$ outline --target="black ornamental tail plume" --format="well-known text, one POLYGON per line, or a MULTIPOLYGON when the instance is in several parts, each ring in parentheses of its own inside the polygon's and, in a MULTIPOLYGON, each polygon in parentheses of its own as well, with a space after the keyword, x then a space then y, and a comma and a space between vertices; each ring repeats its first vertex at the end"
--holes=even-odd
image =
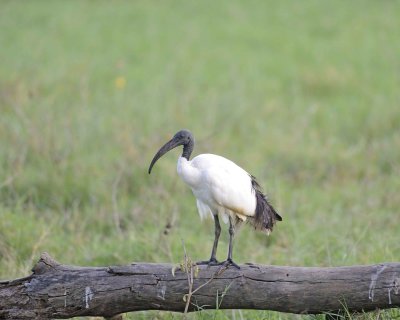
POLYGON ((256 230, 259 230, 268 234, 272 231, 276 221, 282 221, 282 218, 268 201, 266 195, 263 193, 261 188, 254 176, 251 176, 252 187, 256 197, 256 207, 255 214, 253 219, 249 219, 251 224, 253 225, 256 230))

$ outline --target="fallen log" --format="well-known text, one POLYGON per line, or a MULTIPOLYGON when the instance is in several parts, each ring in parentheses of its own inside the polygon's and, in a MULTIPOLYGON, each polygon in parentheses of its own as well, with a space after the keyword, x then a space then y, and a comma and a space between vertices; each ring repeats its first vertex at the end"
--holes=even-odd
POLYGON ((250 309, 271 310, 301 314, 317 314, 345 309, 351 312, 400 307, 400 263, 383 263, 377 265, 321 268, 304 267, 267 266, 251 264, 241 265, 241 269, 231 268, 221 271, 219 267, 187 267, 175 268, 170 264, 136 263, 124 266, 100 267, 79 267, 60 264, 44 253, 33 269, 32 275, 19 279, 0 282, 0 319, 64 319, 79 316, 97 316, 110 317, 122 313, 141 310, 165 310, 181 312, 205 309, 250 309))

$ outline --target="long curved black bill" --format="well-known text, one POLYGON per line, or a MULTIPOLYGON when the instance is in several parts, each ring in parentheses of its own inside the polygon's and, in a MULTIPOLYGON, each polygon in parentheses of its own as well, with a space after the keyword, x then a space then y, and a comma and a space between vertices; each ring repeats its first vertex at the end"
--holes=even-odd
POLYGON ((179 140, 175 139, 172 139, 163 145, 155 155, 153 158, 149 167, 149 168, 148 172, 150 175, 152 168, 158 159, 162 157, 164 154, 178 146, 182 144, 181 143, 179 140))

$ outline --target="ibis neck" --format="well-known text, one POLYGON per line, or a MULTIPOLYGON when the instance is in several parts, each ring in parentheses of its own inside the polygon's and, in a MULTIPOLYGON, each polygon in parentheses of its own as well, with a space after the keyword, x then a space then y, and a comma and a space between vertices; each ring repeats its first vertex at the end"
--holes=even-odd
POLYGON ((188 143, 184 144, 183 149, 182 157, 187 158, 185 159, 189 160, 194 147, 194 144, 192 140, 191 139, 188 143))

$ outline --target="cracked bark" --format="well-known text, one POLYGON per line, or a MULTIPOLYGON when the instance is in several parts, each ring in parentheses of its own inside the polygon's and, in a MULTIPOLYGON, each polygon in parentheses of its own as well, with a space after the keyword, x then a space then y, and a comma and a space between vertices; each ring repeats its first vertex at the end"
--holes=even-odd
MULTIPOLYGON (((101 316, 110 319, 121 313, 143 310, 167 310, 181 312, 186 308, 182 297, 189 292, 186 274, 178 269, 172 274, 173 265, 165 264, 137 263, 125 266, 101 267, 81 267, 62 265, 44 253, 33 269, 32 275, 19 279, 0 282, 0 319, 64 319, 79 316, 101 316)), ((201 309, 216 309, 216 301, 220 301, 219 309, 252 309, 271 310, 301 314, 314 314, 339 311, 345 306, 352 312, 400 307, 400 263, 383 263, 378 265, 322 268, 308 267, 286 267, 280 266, 242 265, 240 270, 229 268, 219 275, 215 275, 219 267, 200 266, 198 277, 194 279, 193 291, 214 276, 212 281, 193 294, 189 311, 195 311, 201 309)))

